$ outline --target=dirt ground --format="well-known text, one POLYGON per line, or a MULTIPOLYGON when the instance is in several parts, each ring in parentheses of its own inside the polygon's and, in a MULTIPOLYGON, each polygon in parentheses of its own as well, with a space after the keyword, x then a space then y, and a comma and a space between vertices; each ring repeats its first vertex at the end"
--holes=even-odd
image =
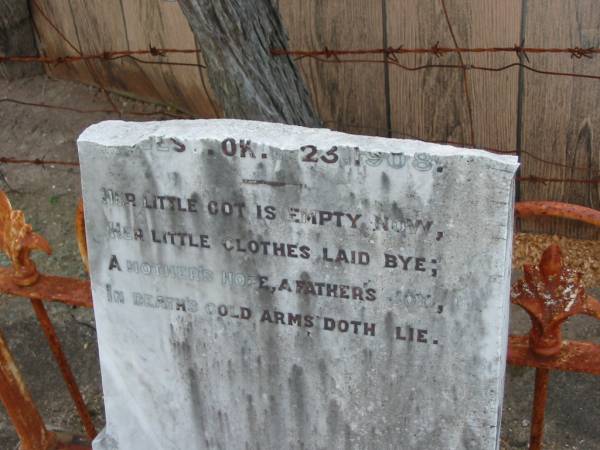
MULTIPOLYGON (((2 102, 2 98, 9 97, 27 101, 69 105, 87 109, 110 109, 106 99, 97 89, 74 83, 62 82, 41 76, 10 82, 0 80, 0 156, 36 159, 77 161, 76 138, 87 125, 109 118, 119 118, 114 114, 95 113, 88 114, 39 108, 2 102)), ((29 223, 52 243, 53 256, 37 255, 38 266, 41 272, 73 277, 85 277, 74 237, 73 215, 80 190, 79 170, 75 167, 0 164, 0 188, 8 193, 14 207, 24 210, 29 223)), ((68 394, 28 301, 0 295, 0 328, 47 423, 54 428, 82 432, 68 394)), ((546 419, 546 449, 600 449, 600 378, 582 374, 552 373, 546 419)), ((75 309, 59 304, 49 304, 48 309, 98 428, 103 426, 104 416, 93 313, 89 310, 75 309)), ((534 373, 529 369, 509 367, 507 373, 502 435, 502 447, 507 450, 527 449, 534 373)), ((597 243, 574 244, 561 240, 563 248, 572 248, 569 254, 570 261, 577 261, 584 247, 587 263, 580 268, 594 273, 585 279, 590 286, 598 287, 600 252, 597 243)), ((576 318, 565 327, 567 338, 600 341, 600 323, 588 318, 576 318)), ((516 261, 520 266, 526 259, 535 260, 541 248, 540 238, 520 237, 516 261)), ((14 449, 18 440, 10 422, 0 406, 0 449, 14 449)), ((510 332, 522 334, 528 332, 529 322, 524 312, 513 307, 510 332)), ((114 100, 121 109, 155 112, 156 107, 114 95, 114 100)), ((600 290, 592 288, 591 293, 599 297, 600 290)), ((133 121, 140 117, 123 117, 133 121)), ((165 118, 158 114, 153 120, 165 118)))

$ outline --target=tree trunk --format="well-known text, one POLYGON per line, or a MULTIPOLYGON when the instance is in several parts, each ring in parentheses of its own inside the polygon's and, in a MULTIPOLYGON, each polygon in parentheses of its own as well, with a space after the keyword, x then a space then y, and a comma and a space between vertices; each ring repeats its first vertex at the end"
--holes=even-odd
MULTIPOLYGON (((27 0, 0 0, 0 55, 7 56, 24 56, 37 55, 37 52, 30 13, 27 0)), ((43 68, 41 64, 37 63, 27 63, 5 62, 0 64, 0 77, 10 79, 39 74, 43 73, 43 68)))
POLYGON ((211 86, 226 117, 259 120, 309 126, 320 126, 320 121, 311 104, 310 97, 297 68, 292 59, 286 56, 271 56, 271 48, 287 48, 287 37, 277 7, 269 0, 178 0, 199 43, 206 65, 211 86))

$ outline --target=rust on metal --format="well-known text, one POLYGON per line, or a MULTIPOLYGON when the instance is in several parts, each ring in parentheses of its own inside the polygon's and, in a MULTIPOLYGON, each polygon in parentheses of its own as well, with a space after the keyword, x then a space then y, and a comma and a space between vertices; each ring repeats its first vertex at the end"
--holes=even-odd
POLYGON ((547 394, 549 379, 549 369, 541 369, 536 369, 534 395, 532 417, 532 423, 530 433, 530 450, 538 450, 542 448, 544 424, 545 409, 547 401, 547 394))
MULTIPOLYGON (((565 266, 559 245, 553 244, 545 250, 537 266, 524 265, 524 277, 515 284, 511 292, 511 301, 520 306, 528 313, 533 327, 527 336, 509 336, 508 359, 509 364, 534 367, 536 372, 530 441, 530 450, 541 450, 543 441, 544 419, 550 370, 572 371, 600 375, 600 345, 588 342, 562 340, 561 325, 572 316, 583 314, 600 319, 600 302, 586 293, 582 280, 582 274, 565 266)), ((554 217, 580 221, 600 228, 600 211, 577 205, 555 202, 518 202, 515 206, 516 215, 522 218, 539 216, 554 217)))
POLYGON ((85 269, 89 274, 88 255, 85 226, 84 211, 83 202, 82 198, 80 198, 77 206, 75 218, 75 223, 76 235, 78 247, 80 254, 85 269))
POLYGON ((553 244, 544 251, 538 266, 524 265, 524 278, 518 281, 513 287, 511 294, 511 301, 520 306, 529 314, 532 324, 532 328, 529 335, 532 352, 540 356, 548 357, 559 355, 562 346, 561 325, 571 316, 585 314, 599 318, 600 304, 594 299, 586 294, 582 279, 582 274, 571 269, 564 267, 562 255, 559 245, 553 244))
MULTIPOLYGON (((27 224, 22 211, 14 210, 4 192, 0 191, 0 251, 4 252, 11 263, 11 267, 0 267, 0 292, 19 297, 29 298, 68 388, 89 438, 94 438, 96 432, 80 392, 42 300, 59 301, 73 306, 92 307, 92 300, 89 281, 40 274, 30 257, 33 250, 40 250, 50 254, 51 248, 47 241, 40 235, 32 231, 31 225, 27 224)), ((39 412, 34 404, 10 353, 2 335, 0 333, 0 399, 4 405, 21 441, 20 450, 91 450, 89 443, 77 438, 61 436, 47 430, 39 412)))
POLYGON ((19 210, 13 210, 9 200, 5 193, 0 190, 0 250, 4 252, 11 262, 13 271, 12 278, 13 282, 20 286, 28 286, 33 284, 39 279, 39 274, 35 265, 29 256, 33 250, 39 250, 51 255, 51 248, 47 241, 40 235, 32 231, 32 226, 26 223, 23 212, 19 210))
POLYGON ((57 446, 57 438, 47 430, 26 386, 5 341, 4 336, 0 332, 0 397, 21 441, 20 450, 54 450, 57 446))
POLYGON ((529 340, 529 336, 512 336, 509 338, 508 359, 508 363, 513 365, 564 371, 585 373, 595 375, 600 375, 600 344, 596 344, 591 342, 571 341, 565 340, 562 344, 562 348, 560 354, 556 357, 539 357, 530 351, 529 340))
POLYGON ((525 202, 517 202, 515 206, 515 211, 516 215, 522 218, 543 216, 560 218, 579 221, 598 227, 600 227, 600 211, 579 205, 558 202, 542 201, 527 201, 525 202))
POLYGON ((72 306, 92 308, 92 297, 89 281, 57 276, 52 276, 40 274, 36 283, 30 286, 19 286, 14 283, 13 274, 11 269, 0 267, 0 291, 12 296, 50 301, 55 301, 67 304, 72 306))
POLYGON ((69 364, 60 344, 58 337, 46 310, 41 300, 37 299, 31 299, 32 306, 42 329, 46 337, 52 352, 58 365, 86 432, 89 438, 93 439, 97 434, 90 415, 69 364))

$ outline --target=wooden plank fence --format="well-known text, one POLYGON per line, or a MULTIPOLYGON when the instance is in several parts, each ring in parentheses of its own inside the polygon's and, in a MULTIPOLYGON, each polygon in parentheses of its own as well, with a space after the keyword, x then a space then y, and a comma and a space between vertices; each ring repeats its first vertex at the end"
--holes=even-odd
MULTIPOLYGON (((479 68, 498 68, 520 62, 539 70, 600 75, 600 55, 579 57, 572 54, 503 52, 421 53, 393 55, 374 54, 345 57, 328 56, 301 58, 297 61, 316 108, 327 127, 355 133, 416 138, 518 152, 522 162, 519 198, 523 200, 556 200, 600 208, 600 153, 595 133, 599 126, 600 79, 582 78, 537 73, 518 65, 501 70, 483 70, 479 68), (423 65, 437 66, 413 70, 423 65)), ((600 47, 600 8, 595 0, 508 0, 501 2, 487 0, 277 0, 290 40, 290 49, 319 50, 438 47, 538 47, 577 48, 600 47)), ((42 54, 55 57, 82 53, 155 48, 197 49, 196 41, 176 1, 162 0, 34 0, 32 10, 42 54), (64 40, 50 22, 64 34, 64 40)), ((53 77, 82 81, 139 98, 170 105, 197 117, 219 117, 222 113, 211 92, 200 53, 161 55, 158 60, 183 64, 178 66, 155 64, 157 57, 121 58, 112 61, 96 60, 46 66, 53 77)), ((554 233, 591 239, 600 237, 599 232, 580 224, 547 220, 539 223, 522 223, 525 230, 554 233)))

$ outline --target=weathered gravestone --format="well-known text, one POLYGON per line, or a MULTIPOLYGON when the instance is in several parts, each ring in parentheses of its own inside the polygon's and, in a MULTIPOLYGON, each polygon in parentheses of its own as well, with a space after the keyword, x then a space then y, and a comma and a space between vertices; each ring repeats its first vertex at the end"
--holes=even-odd
POLYGON ((149 123, 105 122, 88 128, 79 139, 85 213, 107 424, 94 446, 96 450, 265 449, 497 449, 506 348, 515 158, 413 141, 367 137, 275 124, 227 120, 155 122, 149 123))

